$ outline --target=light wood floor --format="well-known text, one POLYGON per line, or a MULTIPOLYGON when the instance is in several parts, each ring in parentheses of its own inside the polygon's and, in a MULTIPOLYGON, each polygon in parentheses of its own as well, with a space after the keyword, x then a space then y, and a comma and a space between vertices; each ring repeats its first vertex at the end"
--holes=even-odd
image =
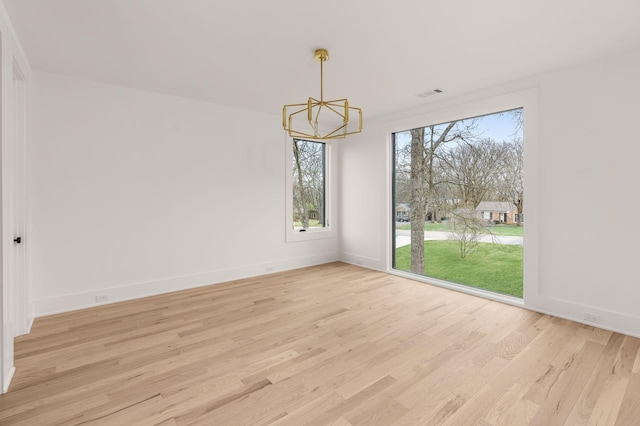
POLYGON ((17 339, 15 349, 17 371, 8 394, 0 396, 0 424, 5 425, 268 425, 407 425, 430 424, 465 425, 561 425, 565 424, 640 425, 640 339, 633 338, 350 265, 334 263, 37 319, 31 334, 17 339))

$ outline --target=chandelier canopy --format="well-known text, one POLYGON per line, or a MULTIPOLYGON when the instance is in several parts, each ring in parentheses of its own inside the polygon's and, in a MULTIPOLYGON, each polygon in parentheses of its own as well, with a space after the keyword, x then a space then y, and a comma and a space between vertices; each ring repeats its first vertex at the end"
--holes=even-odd
POLYGON ((292 137, 301 137, 324 140, 344 138, 348 135, 362 132, 362 109, 349 106, 348 98, 325 101, 323 97, 323 63, 329 59, 329 52, 325 49, 317 49, 314 54, 314 58, 320 62, 320 100, 310 97, 306 103, 284 105, 282 115, 282 124, 285 131, 292 137), (350 112, 357 112, 358 118, 357 130, 354 125, 350 120, 350 112))

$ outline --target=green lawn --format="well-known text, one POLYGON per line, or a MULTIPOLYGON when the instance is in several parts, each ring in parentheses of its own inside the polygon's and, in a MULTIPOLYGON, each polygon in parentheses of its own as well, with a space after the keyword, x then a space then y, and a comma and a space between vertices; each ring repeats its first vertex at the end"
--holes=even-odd
MULTIPOLYGON (((524 236, 524 226, 519 227, 515 225, 494 225, 490 228, 493 233, 497 235, 512 236, 524 236)), ((425 231, 450 231, 447 227, 446 223, 436 223, 426 222, 424 226, 425 231)), ((397 229, 406 230, 412 229, 410 224, 397 225, 397 229)))
MULTIPOLYGON (((522 298, 523 292, 523 245, 503 245, 488 243, 481 243, 464 259, 459 258, 458 245, 457 241, 425 241, 425 275, 431 277, 522 298)), ((396 269, 410 272, 410 252, 411 248, 409 245, 396 249, 396 269)))
POLYGON ((515 225, 494 225, 490 228, 492 232, 497 235, 512 236, 517 236, 524 237, 524 226, 519 227, 515 225))
MULTIPOLYGON (((424 226, 425 231, 447 231, 445 223, 436 223, 426 222, 424 226)), ((411 230, 411 225, 407 223, 397 226, 397 229, 407 230, 411 230)))
MULTIPOLYGON (((309 227, 320 227, 322 226, 317 219, 309 219, 309 227)), ((302 222, 296 221, 298 222, 294 221, 294 227, 302 227, 302 222)))

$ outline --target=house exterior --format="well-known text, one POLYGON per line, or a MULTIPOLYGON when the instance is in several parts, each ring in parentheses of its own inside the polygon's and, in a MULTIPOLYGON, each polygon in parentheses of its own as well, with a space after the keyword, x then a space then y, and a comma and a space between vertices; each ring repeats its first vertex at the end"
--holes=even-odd
POLYGON ((474 210, 479 211, 483 219, 496 223, 507 224, 517 224, 517 208, 513 203, 505 201, 483 201, 474 210))
POLYGON ((411 210, 409 205, 405 203, 401 203, 396 205, 395 210, 395 220, 398 221, 408 222, 410 218, 410 210, 411 210))

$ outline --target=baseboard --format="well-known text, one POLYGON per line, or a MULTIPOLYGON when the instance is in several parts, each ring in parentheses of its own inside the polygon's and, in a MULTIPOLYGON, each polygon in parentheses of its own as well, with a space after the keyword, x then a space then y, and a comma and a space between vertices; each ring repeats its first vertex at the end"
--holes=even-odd
POLYGON ((386 268, 382 264, 381 259, 376 259, 364 256, 348 253, 339 253, 339 260, 342 262, 365 267, 370 269, 382 271, 386 271, 386 268))
POLYGON ((531 303, 525 303, 525 308, 546 314, 569 320, 590 326, 635 337, 640 339, 640 317, 621 313, 593 306, 579 304, 571 301, 545 297, 538 297, 531 303), (585 314, 590 314, 599 317, 597 322, 585 320, 585 314))
POLYGON ((332 262, 339 260, 335 252, 244 266, 239 268, 223 269, 204 273, 136 283, 113 287, 92 290, 87 292, 78 293, 37 300, 33 304, 35 317, 39 317, 123 301, 215 284, 272 273, 332 262), (108 295, 108 301, 96 303, 96 295, 108 295))
POLYGON ((10 371, 7 377, 5 377, 4 385, 1 393, 4 394, 8 392, 11 381, 15 373, 16 369, 14 366, 10 371))
POLYGON ((32 327, 34 323, 35 318, 34 316, 30 316, 29 321, 29 323, 27 327, 26 334, 29 334, 31 331, 32 327))

